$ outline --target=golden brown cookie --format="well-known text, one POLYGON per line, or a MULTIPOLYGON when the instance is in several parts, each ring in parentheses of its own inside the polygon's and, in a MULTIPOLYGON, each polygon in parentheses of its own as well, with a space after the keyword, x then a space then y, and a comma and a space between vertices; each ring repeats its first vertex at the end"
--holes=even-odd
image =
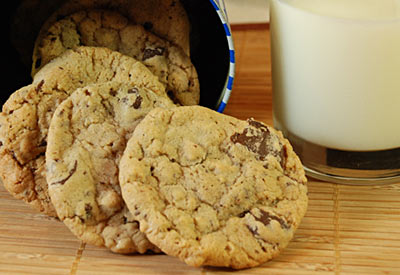
POLYGON ((104 9, 117 12, 129 19, 132 22, 141 25, 158 36, 167 40, 183 49, 186 55, 190 56, 190 24, 188 16, 183 6, 179 0, 67 0, 63 2, 43 24, 38 36, 43 36, 54 23, 60 19, 83 10, 98 9, 104 9))
POLYGON ((137 60, 105 48, 80 47, 66 52, 61 56, 45 66, 35 77, 33 83, 13 93, 4 105, 0 117, 0 176, 7 190, 17 198, 25 201, 39 211, 55 217, 55 211, 49 199, 45 177, 45 155, 48 129, 53 114, 57 106, 79 87, 83 87, 93 83, 99 83, 113 80, 147 88, 160 95, 165 95, 165 88, 149 70, 137 60))
POLYGON ((185 106, 167 110, 156 109, 151 112, 140 122, 128 143, 120 164, 120 183, 123 197, 130 211, 140 224, 140 230, 145 233, 149 240, 167 254, 178 257, 189 265, 198 266, 205 265, 230 267, 238 269, 259 265, 277 256, 292 238, 307 209, 307 193, 306 178, 301 164, 288 141, 276 130, 252 119, 244 121, 198 106, 185 106))
POLYGON ((78 89, 68 98, 57 107, 50 125, 46 155, 47 179, 50 196, 59 217, 78 238, 87 243, 99 246, 105 246, 115 252, 120 253, 145 252, 149 249, 158 251, 139 230, 138 222, 133 219, 122 198, 118 180, 119 160, 129 138, 137 125, 149 111, 156 107, 169 108, 175 106, 167 96, 161 96, 144 87, 132 85, 126 85, 119 82, 108 82, 91 85, 78 89))
POLYGON ((106 47, 112 50, 117 51, 132 57, 142 62, 153 73, 158 77, 160 82, 166 86, 169 93, 182 105, 194 105, 199 103, 200 93, 199 82, 197 72, 190 59, 190 57, 185 54, 182 49, 167 41, 158 37, 150 32, 145 30, 143 26, 130 22, 127 18, 116 12, 107 10, 89 10, 78 12, 57 21, 39 38, 33 53, 33 60, 32 75, 34 75, 45 65, 53 59, 60 55, 68 49, 72 49, 82 46, 89 46, 106 47))

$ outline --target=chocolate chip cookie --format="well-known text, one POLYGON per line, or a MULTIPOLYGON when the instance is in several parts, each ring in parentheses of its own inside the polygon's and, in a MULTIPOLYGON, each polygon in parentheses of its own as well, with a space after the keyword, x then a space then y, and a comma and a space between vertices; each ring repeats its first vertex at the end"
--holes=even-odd
POLYGON ((83 10, 98 9, 104 9, 117 12, 129 19, 132 22, 141 25, 154 34, 182 48, 186 55, 190 56, 190 24, 188 16, 183 6, 179 0, 67 0, 61 5, 54 12, 44 23, 39 33, 40 36, 48 32, 48 29, 57 21, 62 18, 83 10))
POLYGON ((287 140, 276 130, 252 119, 244 121, 198 106, 185 106, 166 110, 156 109, 149 113, 137 127, 127 146, 120 163, 120 183, 123 197, 135 219, 139 221, 141 231, 145 233, 149 240, 167 254, 178 257, 189 265, 198 266, 205 265, 230 267, 238 269, 259 265, 278 255, 281 250, 288 244, 306 211, 308 201, 307 196, 306 178, 301 164, 287 140))
POLYGON ((48 194, 45 178, 45 154, 47 143, 47 136, 49 124, 56 107, 74 91, 78 88, 93 83, 99 83, 113 80, 147 88, 160 95, 165 95, 165 88, 158 80, 143 64, 132 58, 105 48, 93 47, 81 47, 74 50, 70 50, 44 67, 35 77, 33 83, 13 93, 4 105, 0 117, 0 176, 7 190, 17 198, 25 201, 38 210, 51 216, 57 216, 48 194))
POLYGON ((140 61, 152 71, 167 88, 170 93, 177 102, 183 105, 194 105, 199 103, 200 93, 199 82, 196 69, 191 62, 190 57, 185 54, 182 49, 165 40, 158 37, 150 32, 145 30, 143 26, 129 22, 127 18, 116 12, 107 10, 90 10, 77 12, 54 23, 45 34, 38 38, 38 42, 34 48, 32 74, 34 75, 43 66, 68 49, 73 49, 80 46, 91 46, 106 47, 132 57, 140 61))
POLYGON ((100 84, 94 84, 77 90, 67 99, 57 107, 50 125, 46 155, 47 179, 50 196, 59 217, 77 237, 87 243, 100 246, 106 246, 114 252, 120 253, 145 252, 149 249, 158 251, 139 230, 138 225, 128 210, 121 196, 118 178, 118 166, 121 155, 129 138, 140 120, 151 110, 156 107, 169 108, 175 106, 167 96, 162 97, 147 89, 139 86, 125 85, 118 82, 108 82, 100 84))

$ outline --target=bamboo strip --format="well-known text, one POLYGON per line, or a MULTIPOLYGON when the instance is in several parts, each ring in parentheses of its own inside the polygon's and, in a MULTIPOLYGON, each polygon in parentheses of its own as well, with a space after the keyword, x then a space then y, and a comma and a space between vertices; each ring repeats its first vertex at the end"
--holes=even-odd
POLYGON ((45 238, 39 239, 41 238, 25 238, 27 237, 21 238, 0 238, 0 249, 4 249, 7 247, 13 246, 20 247, 24 247, 24 249, 44 248, 65 249, 69 249, 76 250, 78 247, 78 242, 76 239, 72 240, 67 240, 63 239, 62 241, 55 241, 54 235, 52 238, 47 237, 45 240, 45 238))
POLYGON ((309 217, 306 215, 303 219, 301 224, 300 227, 306 229, 316 229, 323 230, 321 229, 328 230, 334 230, 334 226, 332 220, 332 218, 319 218, 309 217))
POLYGON ((341 219, 359 220, 372 221, 376 222, 381 221, 393 221, 399 223, 396 225, 400 226, 400 218, 398 214, 398 210, 394 210, 393 209, 391 213, 382 214, 382 213, 378 214, 374 213, 368 213, 368 211, 355 213, 351 210, 346 211, 340 211, 339 214, 341 219))
POLYGON ((400 233, 400 225, 399 221, 386 220, 384 221, 376 222, 368 220, 341 219, 340 228, 341 231, 365 232, 380 232, 389 234, 394 233, 400 233))
POLYGON ((376 255, 377 258, 383 257, 383 259, 388 260, 388 259, 395 260, 399 259, 398 255, 400 254, 400 248, 398 247, 387 247, 382 245, 384 244, 375 243, 375 244, 370 242, 369 244, 361 244, 363 245, 351 243, 353 244, 346 244, 340 243, 339 247, 342 252, 342 253, 349 252, 361 252, 366 255, 367 255, 371 254, 376 255))
POLYGON ((350 275, 371 274, 375 275, 379 274, 392 275, 398 275, 400 270, 396 267, 378 266, 368 266, 368 267, 357 265, 343 265, 342 268, 342 275, 350 275))
POLYGON ((340 201, 340 207, 341 209, 345 209, 345 207, 353 208, 354 207, 362 207, 373 211, 375 209, 389 209, 396 210, 400 209, 400 202, 395 202, 391 201, 387 202, 364 201, 348 200, 350 201, 340 201))
POLYGON ((287 260, 288 256, 296 256, 296 261, 299 262, 318 262, 325 261, 332 258, 333 254, 332 247, 329 247, 332 249, 328 250, 316 249, 311 249, 308 245, 307 249, 305 246, 300 246, 296 249, 292 247, 294 246, 288 246, 281 254, 285 257, 280 257, 281 260, 287 260))
POLYGON ((277 261, 272 261, 262 266, 267 268, 263 272, 266 272, 268 275, 270 270, 274 270, 281 273, 276 274, 331 274, 335 269, 334 265, 332 261, 320 263, 316 262, 312 263, 304 263, 292 261, 293 262, 280 262, 278 257, 277 261))
POLYGON ((360 244, 369 242, 376 243, 389 247, 400 247, 400 234, 393 233, 389 234, 386 232, 380 233, 382 232, 361 232, 355 231, 351 232, 347 231, 349 232, 340 232, 340 236, 343 243, 356 244, 360 244))
POLYGON ((351 265, 369 267, 383 267, 400 268, 400 262, 398 257, 396 258, 391 257, 393 258, 387 260, 383 259, 379 259, 371 253, 371 254, 362 253, 348 252, 342 252, 342 264, 345 265, 351 265))
POLYGON ((341 213, 346 213, 363 214, 365 215, 371 213, 369 214, 376 215, 385 215, 390 216, 394 219, 398 218, 399 213, 399 209, 393 208, 386 208, 388 207, 382 208, 376 208, 370 209, 372 208, 366 208, 365 206, 361 206, 345 207, 341 206, 339 209, 340 214, 341 213))
POLYGON ((41 275, 45 274, 48 275, 52 275, 69 274, 69 269, 67 268, 59 267, 37 266, 35 267, 22 265, 20 264, 12 265, 14 264, 10 264, 6 265, 1 265, 0 268, 0 274, 17 274, 21 275, 25 274, 30 275, 41 275))
POLYGON ((105 259, 104 257, 88 256, 85 250, 79 263, 77 274, 107 274, 107 270, 112 270, 114 274, 121 274, 125 273, 134 274, 152 274, 169 273, 178 274, 184 272, 190 272, 190 274, 201 274, 202 268, 197 268, 188 266, 177 259, 176 258, 164 255, 136 255, 132 256, 114 255, 105 259), (169 270, 165 270, 167 266, 169 270), (105 265, 107 269, 104 268, 105 265))

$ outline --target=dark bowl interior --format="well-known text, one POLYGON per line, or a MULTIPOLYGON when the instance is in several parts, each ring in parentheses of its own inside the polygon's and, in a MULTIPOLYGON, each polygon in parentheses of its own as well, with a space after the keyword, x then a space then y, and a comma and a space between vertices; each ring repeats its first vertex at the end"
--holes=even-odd
MULTIPOLYGON (((224 29, 219 17, 210 1, 206 0, 181 0, 188 14, 191 24, 191 56, 192 62, 196 68, 199 76, 201 92, 201 96, 200 105, 216 109, 227 78, 229 67, 229 49, 224 29)), ((21 13, 19 8, 25 1, 19 1, 15 0, 8 3, 4 9, 2 20, 6 30, 1 60, 3 61, 1 68, 3 81, 0 96, 0 102, 1 106, 13 92, 24 86, 29 85, 32 81, 30 74, 31 66, 31 59, 34 41, 39 31, 41 25, 47 17, 39 18, 29 16, 25 13, 21 13), (15 28, 15 22, 19 22, 19 27, 15 28), (15 44, 15 40, 23 42, 15 44)), ((29 13, 36 14, 40 9, 40 14, 50 15, 64 0, 35 0, 28 0, 33 6, 29 13)))

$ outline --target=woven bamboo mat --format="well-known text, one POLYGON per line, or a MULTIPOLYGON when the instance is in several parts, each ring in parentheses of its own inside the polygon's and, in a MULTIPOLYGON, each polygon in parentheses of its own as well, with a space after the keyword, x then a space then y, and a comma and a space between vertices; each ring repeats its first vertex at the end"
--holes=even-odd
MULTIPOLYGON (((279 257, 259 267, 235 272, 239 274, 385 274, 400 274, 400 184, 381 186, 359 187, 332 184, 309 180, 309 208, 293 240, 279 257)), ((192 268, 172 257, 164 255, 117 255, 106 250, 82 243, 75 238, 61 222, 37 213, 21 201, 14 199, 0 183, 0 274, 229 274, 231 270, 216 268, 192 268)), ((227 114, 240 118, 253 118, 272 124, 272 109, 269 55, 268 28, 249 28, 235 27, 233 32, 237 53, 237 72, 234 89, 226 111, 227 114)))
MULTIPOLYGON (((400 185, 390 185, 378 187, 359 187, 343 186, 313 181, 309 181, 309 207, 307 213, 289 246, 274 260, 259 267, 236 272, 242 274, 400 274, 400 185)), ((0 274, 185 274, 219 274, 230 273, 230 270, 215 268, 192 268, 172 257, 164 255, 120 255, 114 254, 105 249, 83 244, 76 239, 61 222, 36 213, 21 201, 16 200, 0 186, 0 274)))

